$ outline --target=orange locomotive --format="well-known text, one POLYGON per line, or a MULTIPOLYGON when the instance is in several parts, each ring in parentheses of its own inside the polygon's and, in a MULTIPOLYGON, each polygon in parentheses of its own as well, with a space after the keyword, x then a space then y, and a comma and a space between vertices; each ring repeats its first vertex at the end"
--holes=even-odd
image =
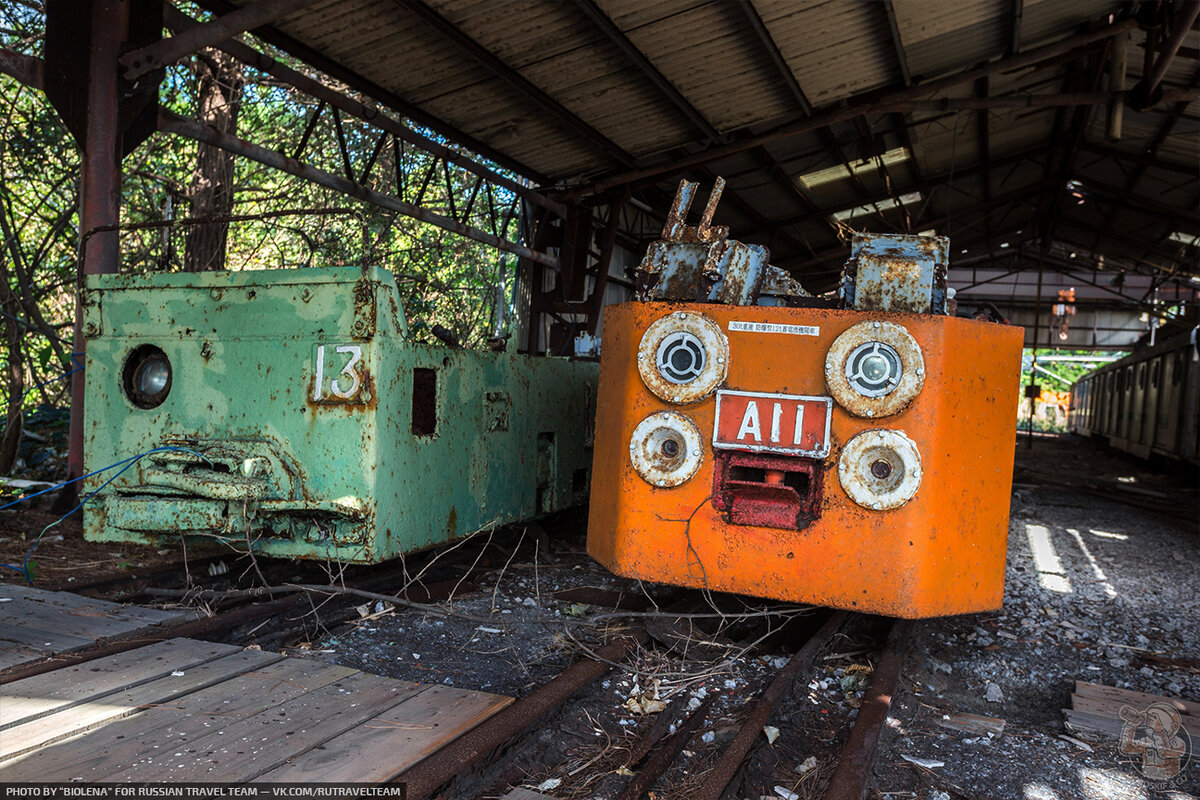
POLYGON ((993 610, 1002 604, 1016 418, 1012 411, 1023 339, 1021 328, 946 316, 945 264, 948 239, 857 234, 844 276, 840 308, 821 308, 781 271, 768 265, 766 249, 726 239, 727 230, 709 224, 721 188, 719 183, 698 227, 683 224, 696 184, 683 183, 663 234, 640 265, 637 301, 610 307, 605 312, 588 540, 589 553, 618 575, 910 618, 993 610), (806 308, 762 305, 783 300, 806 308))

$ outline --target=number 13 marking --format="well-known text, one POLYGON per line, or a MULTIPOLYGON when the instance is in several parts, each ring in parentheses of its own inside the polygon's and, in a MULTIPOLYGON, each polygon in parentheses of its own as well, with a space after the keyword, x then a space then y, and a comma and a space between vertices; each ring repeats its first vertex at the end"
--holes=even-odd
MULTIPOLYGON (((361 387, 362 380, 356 366, 362 361, 362 345, 335 345, 335 352, 349 357, 339 374, 331 379, 328 388, 331 396, 344 400, 354 398, 361 387), (345 389, 341 388, 343 375, 349 380, 349 387, 345 389)), ((326 345, 318 345, 315 362, 315 376, 313 396, 314 402, 324 399, 326 345)))

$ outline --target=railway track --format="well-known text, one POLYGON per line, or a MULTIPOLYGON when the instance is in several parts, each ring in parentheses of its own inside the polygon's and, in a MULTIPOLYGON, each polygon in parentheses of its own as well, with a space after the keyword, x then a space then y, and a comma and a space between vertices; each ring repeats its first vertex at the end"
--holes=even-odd
MULTIPOLYGON (((452 797, 474 800, 502 795, 510 786, 528 782, 515 756, 531 748, 594 690, 594 685, 651 640, 639 615, 655 613, 647 608, 670 606, 661 616, 707 608, 708 600, 696 592, 671 591, 659 596, 573 588, 558 592, 559 600, 607 607, 621 631, 462 737, 393 779, 406 785, 409 798, 452 797), (461 779, 464 773, 478 776, 472 782, 461 779)), ((788 661, 756 690, 738 698, 738 707, 724 713, 737 721, 737 733, 719 748, 707 747, 707 761, 688 763, 690 772, 703 771, 702 782, 688 795, 702 800, 736 796, 752 761, 770 749, 763 732, 767 725, 786 729, 790 722, 787 700, 817 675, 835 639, 867 618, 838 611, 807 623, 788 661)), ((219 586, 223 576, 210 577, 204 572, 205 581, 189 590, 192 596, 218 600, 214 614, 128 637, 100 642, 94 647, 0 672, 0 684, 139 647, 154 641, 182 637, 250 642, 273 648, 301 634, 297 621, 310 606, 305 591, 273 596, 219 586)), ((882 651, 852 730, 840 732, 845 742, 824 796, 830 800, 861 800, 895 687, 913 623, 897 622, 884 626, 872 621, 875 643, 882 651)), ((667 724, 674 716, 662 713, 656 723, 643 725, 622 766, 629 779, 611 795, 618 800, 639 800, 682 769, 681 762, 701 749, 702 724, 713 708, 711 695, 674 727, 667 724)), ((441 565, 439 578, 410 588, 407 598, 418 603, 435 603, 470 586, 463 582, 481 555, 468 549, 441 565)), ((150 576, 99 576, 85 587, 117 598, 137 590, 144 597, 178 596, 183 590, 144 585, 150 576)), ((389 595, 409 577, 403 566, 387 565, 357 572, 345 584, 359 590, 389 595)), ((322 624, 330 629, 359 617, 354 607, 362 599, 344 595, 322 610, 322 624)), ((155 582, 178 584, 183 565, 155 570, 155 582)), ((294 563, 270 568, 270 580, 298 570, 294 563)), ((194 577, 208 567, 193 560, 189 566, 194 577)))

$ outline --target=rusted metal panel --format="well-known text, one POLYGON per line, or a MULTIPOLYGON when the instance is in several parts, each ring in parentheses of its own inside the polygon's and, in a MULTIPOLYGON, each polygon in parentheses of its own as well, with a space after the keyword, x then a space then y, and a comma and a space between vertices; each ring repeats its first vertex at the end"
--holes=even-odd
MULTIPOLYGON (((481 528, 571 506, 586 499, 597 366, 591 363, 411 343, 391 274, 373 267, 259 271, 255 272, 101 276, 89 281, 84 298, 89 331, 86 460, 92 469, 159 448, 135 464, 85 508, 85 535, 92 540, 174 543, 180 535, 214 537, 245 544, 264 554, 375 562, 452 539, 481 528), (155 365, 170 365, 167 379, 129 366, 135 353, 157 352, 155 365), (148 376, 145 396, 131 391, 142 373, 148 376)), ((86 491, 98 489, 108 474, 88 479, 86 491)))
POLYGON ((946 276, 949 242, 948 237, 930 237, 884 234, 860 234, 854 234, 850 259, 843 270, 842 297, 845 306, 862 311, 905 312, 946 314, 946 276))
MULTIPOLYGON (((762 245, 749 245, 728 238, 728 227, 711 224, 725 184, 718 176, 699 222, 690 227, 686 220, 698 187, 697 183, 682 180, 667 217, 660 240, 651 244, 637 271, 636 293, 643 299, 713 302, 734 305, 750 305, 757 302, 763 284, 772 268, 769 264, 770 251, 762 245)), ((777 288, 780 284, 777 274, 774 280, 777 288)))
MULTIPOLYGON (((628 577, 904 617, 935 616, 996 608, 1002 602, 1015 419, 1010 404, 1019 363, 1022 334, 1019 328, 934 314, 862 312, 852 310, 632 302, 610 307, 605 317, 588 551, 605 566, 628 577), (700 465, 692 477, 672 487, 653 486, 631 468, 628 444, 641 421, 666 410, 684 416, 702 432, 721 433, 717 394, 686 405, 662 399, 646 388, 636 354, 647 329, 679 312, 707 317, 728 336, 727 375, 718 393, 829 398, 827 357, 840 337, 860 326, 882 341, 884 323, 905 329, 922 353, 923 389, 889 415, 833 398, 826 456, 806 456, 749 449, 770 442, 778 417, 780 445, 795 442, 783 420, 794 406, 759 402, 757 417, 745 412, 728 449, 704 442, 700 465), (971 581, 961 581, 963 564, 971 564, 971 581)), ((899 388, 863 402, 888 404, 899 388)), ((833 374, 847 375, 844 360, 833 374)))

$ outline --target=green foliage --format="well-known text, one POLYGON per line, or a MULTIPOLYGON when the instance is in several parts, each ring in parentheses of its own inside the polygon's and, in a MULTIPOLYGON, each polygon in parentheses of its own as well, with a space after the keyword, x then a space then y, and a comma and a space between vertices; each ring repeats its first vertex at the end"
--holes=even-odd
MULTIPOLYGON (((1051 349, 1037 349, 1039 371, 1033 377, 1033 382, 1053 391, 1069 391, 1071 385, 1083 376, 1121 355, 1115 352, 1097 352, 1081 350, 1051 349), (1072 357, 1086 360, 1053 360, 1060 357, 1072 357), (1061 380, 1056 380, 1040 370, 1045 370, 1061 380)), ((1025 349, 1023 353, 1022 386, 1027 386, 1030 382, 1032 370, 1032 349, 1025 349)))
MULTIPOLYGON (((233 214, 251 218, 229 224, 226 269, 235 270, 342 265, 380 265, 396 273, 413 337, 425 340, 434 324, 447 328, 466 346, 481 346, 489 336, 498 282, 512 288, 515 281, 515 258, 416 220, 361 202, 246 159, 236 159, 233 214)), ((20 325, 20 344, 13 352, 0 336, 4 365, 19 370, 19 389, 5 376, 8 403, 64 405, 68 400, 75 279, 80 231, 76 212, 81 160, 74 140, 42 93, 0 74, 0 281, 10 294, 0 295, 4 326, 20 325)), ((196 142, 166 134, 154 134, 123 161, 119 269, 132 273, 181 270, 187 235, 186 228, 198 149, 196 142)), ((353 175, 371 187, 441 213, 461 212, 476 183, 474 176, 456 168, 428 170, 434 161, 428 153, 412 148, 381 147, 376 155, 377 130, 343 115, 341 122, 353 175)), ((317 103, 246 67, 237 136, 259 145, 294 155, 317 103)), ((29 0, 0 0, 0 46, 40 57, 44 19, 38 4, 29 0)), ((302 160, 338 176, 346 173, 331 112, 326 108, 303 149, 302 160)), ((160 90, 161 106, 185 117, 196 118, 198 81, 190 64, 170 67, 160 90)), ((501 228, 512 198, 498 197, 493 205, 482 192, 471 208, 470 223, 483 229, 501 228)), ((318 77, 315 72, 263 42, 250 43, 303 73, 318 77)), ((507 238, 518 239, 516 218, 508 220, 507 238)), ((181 8, 199 19, 209 16, 194 6, 181 8)))

